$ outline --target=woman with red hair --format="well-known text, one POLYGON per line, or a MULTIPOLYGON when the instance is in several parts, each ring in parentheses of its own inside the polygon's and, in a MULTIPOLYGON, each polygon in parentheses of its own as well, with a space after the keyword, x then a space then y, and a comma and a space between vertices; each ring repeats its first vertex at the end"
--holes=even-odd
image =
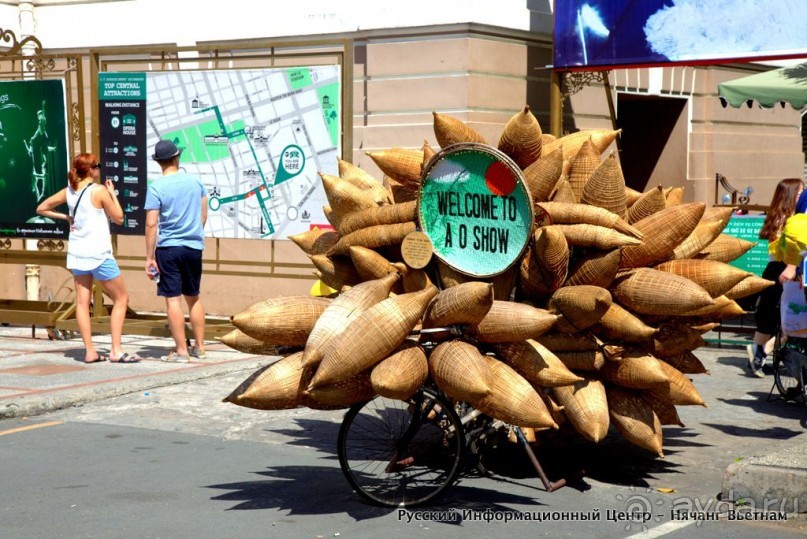
POLYGON ((76 156, 68 176, 69 185, 40 204, 37 209, 37 214, 54 219, 61 219, 70 222, 70 232, 68 240, 67 267, 73 272, 76 294, 76 319, 85 348, 85 363, 94 363, 108 359, 96 351, 91 338, 91 321, 89 311, 93 281, 97 278, 114 303, 110 318, 111 344, 109 361, 121 363, 134 363, 140 360, 122 351, 121 337, 128 301, 128 295, 118 266, 113 256, 109 223, 109 219, 118 224, 123 224, 123 211, 116 195, 114 184, 108 179, 103 187, 95 181, 100 178, 100 164, 92 153, 83 153, 76 156), (62 204, 67 204, 69 214, 53 211, 62 204))

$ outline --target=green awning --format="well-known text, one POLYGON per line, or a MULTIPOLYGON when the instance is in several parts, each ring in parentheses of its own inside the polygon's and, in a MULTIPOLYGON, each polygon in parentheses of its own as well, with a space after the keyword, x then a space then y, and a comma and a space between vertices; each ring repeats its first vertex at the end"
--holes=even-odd
POLYGON ((718 89, 720 97, 734 107, 739 107, 750 100, 758 102, 761 106, 769 108, 777 104, 786 102, 796 109, 802 109, 807 103, 807 63, 789 67, 785 67, 719 84, 718 89))

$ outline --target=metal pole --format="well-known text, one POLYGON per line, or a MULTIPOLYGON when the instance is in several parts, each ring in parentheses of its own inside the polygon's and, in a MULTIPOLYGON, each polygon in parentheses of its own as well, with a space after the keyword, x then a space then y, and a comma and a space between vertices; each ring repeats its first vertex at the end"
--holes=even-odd
MULTIPOLYGON (((612 128, 614 131, 618 131, 617 121, 615 107, 613 99, 612 90, 610 83, 610 71, 605 71, 602 78, 606 96, 612 128)), ((618 154, 621 156, 622 149, 621 144, 621 138, 620 133, 617 133, 615 141, 616 143, 618 154)))
POLYGON ((563 100, 560 87, 560 81, 558 73, 552 69, 550 80, 550 94, 549 98, 550 114, 550 133, 556 137, 562 136, 562 132, 563 100))

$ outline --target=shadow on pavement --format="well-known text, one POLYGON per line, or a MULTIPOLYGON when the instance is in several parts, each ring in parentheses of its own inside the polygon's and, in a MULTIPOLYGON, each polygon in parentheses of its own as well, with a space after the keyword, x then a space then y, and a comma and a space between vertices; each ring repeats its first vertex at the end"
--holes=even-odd
MULTIPOLYGON (((807 416, 807 406, 800 403, 787 402, 782 399, 778 398, 778 392, 774 388, 772 396, 772 400, 768 402, 768 392, 753 391, 748 393, 751 399, 716 399, 731 406, 741 406, 745 408, 750 408, 754 413, 770 415, 780 418, 800 420, 807 416)), ((770 383, 773 384, 772 378, 770 383)))

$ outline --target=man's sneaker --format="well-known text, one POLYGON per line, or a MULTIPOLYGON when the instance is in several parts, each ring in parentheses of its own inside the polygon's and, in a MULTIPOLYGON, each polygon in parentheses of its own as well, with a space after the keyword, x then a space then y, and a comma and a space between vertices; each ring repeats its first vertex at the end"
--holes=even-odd
POLYGON ((174 363, 188 363, 190 360, 189 356, 185 355, 180 355, 173 351, 168 354, 168 355, 161 358, 161 361, 165 362, 174 363))
POLYGON ((206 353, 204 349, 200 349, 195 346, 192 346, 189 350, 189 355, 192 357, 200 359, 206 359, 206 353))
POLYGON ((765 374, 762 368, 766 358, 763 347, 758 346, 756 343, 752 345, 747 345, 746 349, 748 356, 748 366, 754 376, 762 378, 766 375, 765 374))

